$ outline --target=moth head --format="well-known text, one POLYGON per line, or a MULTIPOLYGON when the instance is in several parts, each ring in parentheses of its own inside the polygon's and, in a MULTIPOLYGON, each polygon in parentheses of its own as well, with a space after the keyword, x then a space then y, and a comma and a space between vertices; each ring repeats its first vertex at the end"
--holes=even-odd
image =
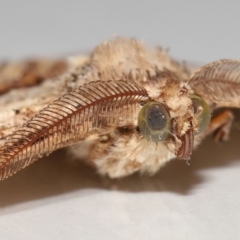
POLYGON ((210 109, 206 102, 199 96, 190 94, 190 90, 185 83, 173 80, 171 80, 160 89, 158 97, 145 103, 141 109, 138 116, 138 125, 139 131, 148 141, 157 142, 164 142, 172 152, 173 151, 178 158, 187 159, 189 158, 192 152, 193 148, 194 135, 200 134, 208 127, 211 116, 210 109))

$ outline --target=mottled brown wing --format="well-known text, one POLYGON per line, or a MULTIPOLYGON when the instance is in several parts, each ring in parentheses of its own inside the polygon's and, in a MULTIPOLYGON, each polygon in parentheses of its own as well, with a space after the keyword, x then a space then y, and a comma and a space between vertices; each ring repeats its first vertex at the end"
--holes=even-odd
POLYGON ((204 66, 194 73, 191 77, 190 81, 190 85, 193 89, 196 94, 201 96, 208 102, 216 104, 216 107, 233 107, 240 108, 240 61, 235 60, 231 60, 225 59, 227 60, 222 60, 210 63, 204 66))
POLYGON ((101 130, 106 129, 112 126, 123 126, 133 122, 137 119, 138 111, 140 107, 139 103, 148 99, 146 90, 134 83, 123 81, 113 81, 105 82, 97 81, 77 88, 72 92, 63 96, 51 104, 41 111, 30 120, 21 128, 13 133, 0 149, 0 180, 3 180, 43 156, 50 153, 55 150, 72 144, 85 139, 89 135, 96 134, 101 130))
POLYGON ((17 62, 16 63, 10 62, 4 62, 0 63, 0 95, 14 88, 21 88, 35 85, 40 83, 46 79, 55 77, 61 74, 66 70, 68 65, 66 60, 57 60, 39 59, 37 60, 33 60, 17 62))

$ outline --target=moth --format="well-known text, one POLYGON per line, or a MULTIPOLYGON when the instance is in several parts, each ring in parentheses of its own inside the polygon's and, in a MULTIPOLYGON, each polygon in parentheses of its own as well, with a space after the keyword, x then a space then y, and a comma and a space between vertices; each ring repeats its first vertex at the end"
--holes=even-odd
POLYGON ((154 174, 168 161, 175 158, 187 160, 191 158, 192 150, 208 135, 213 133, 216 141, 224 141, 228 139, 231 126, 234 116, 228 108, 240 108, 240 61, 234 60, 222 60, 210 63, 198 69, 176 61, 169 56, 168 52, 158 47, 153 49, 138 40, 121 38, 117 37, 112 40, 104 42, 95 48, 88 56, 78 55, 62 59, 51 60, 41 59, 16 63, 8 62, 0 64, 0 180, 5 179, 42 157, 60 148, 67 147, 77 157, 96 167, 97 171, 112 178, 123 177, 138 171, 142 173, 154 174), (213 112, 219 108, 224 108, 217 116, 212 117, 213 112))

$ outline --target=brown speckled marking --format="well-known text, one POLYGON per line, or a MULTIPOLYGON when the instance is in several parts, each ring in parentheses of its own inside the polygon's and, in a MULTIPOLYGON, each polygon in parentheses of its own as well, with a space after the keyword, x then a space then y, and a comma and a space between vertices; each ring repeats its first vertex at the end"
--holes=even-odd
POLYGON ((6 93, 8 91, 12 89, 29 87, 39 84, 45 80, 50 78, 54 78, 60 75, 67 70, 67 65, 66 61, 60 60, 42 60, 38 59, 40 60, 35 60, 23 62, 15 63, 10 63, 6 62, 0 63, 0 94, 6 93))

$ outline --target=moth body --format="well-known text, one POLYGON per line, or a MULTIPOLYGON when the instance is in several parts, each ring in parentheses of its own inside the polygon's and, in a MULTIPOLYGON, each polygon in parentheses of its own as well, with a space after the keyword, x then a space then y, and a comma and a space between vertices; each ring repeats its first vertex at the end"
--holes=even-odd
POLYGON ((75 56, 62 61, 57 60, 55 65, 50 61, 47 66, 62 66, 57 75, 54 67, 45 67, 25 68, 23 63, 18 66, 13 64, 0 68, 0 102, 1 106, 0 117, 0 180, 5 179, 41 157, 63 147, 68 147, 76 157, 96 167, 99 173, 109 176, 113 178, 126 176, 137 171, 144 173, 153 174, 157 171, 168 161, 174 158, 190 160, 193 150, 205 136, 215 132, 215 140, 224 140, 228 138, 233 116, 229 110, 225 110, 220 116, 211 119, 212 113, 215 109, 222 107, 240 107, 240 62, 233 60, 221 60, 202 67, 198 71, 172 59, 167 52, 159 48, 153 49, 146 47, 142 42, 132 39, 115 38, 111 41, 104 42, 94 49, 90 56, 75 56), (1 88, 6 80, 11 83, 1 88), (41 83, 36 81, 41 75, 41 83), (31 87, 26 79, 31 79, 31 87))

